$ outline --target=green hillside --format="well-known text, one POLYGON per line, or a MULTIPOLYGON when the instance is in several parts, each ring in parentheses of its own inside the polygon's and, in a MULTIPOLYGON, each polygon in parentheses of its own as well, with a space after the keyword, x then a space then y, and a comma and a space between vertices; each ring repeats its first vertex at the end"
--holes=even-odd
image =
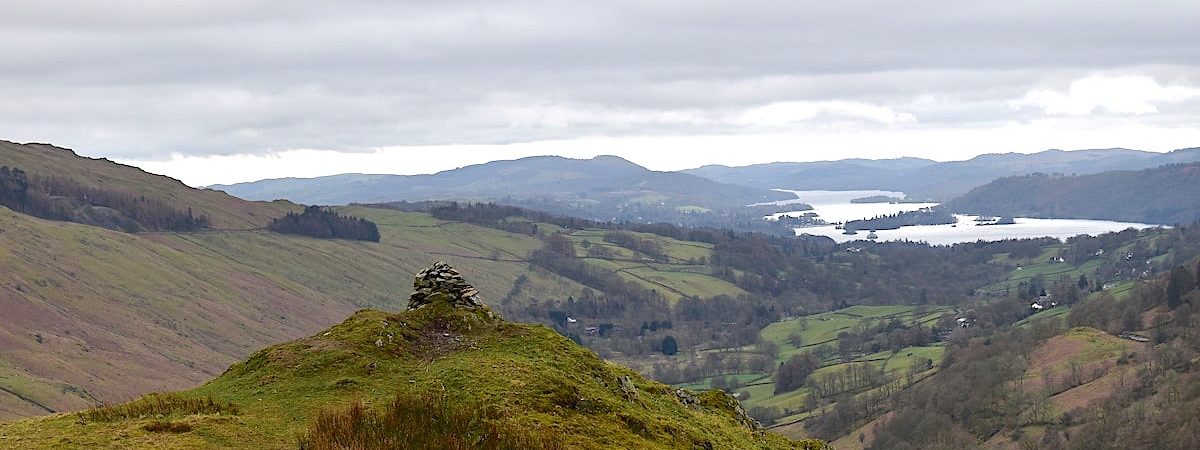
POLYGON ((534 238, 471 225, 441 222, 426 215, 383 210, 356 209, 352 212, 378 221, 384 238, 381 243, 324 240, 283 236, 261 231, 129 234, 83 225, 37 219, 0 209, 0 307, 7 312, 0 316, 0 419, 81 408, 94 401, 123 401, 153 390, 173 390, 194 386, 259 347, 309 334, 362 307, 399 308, 397 297, 408 290, 408 274, 435 259, 445 259, 473 273, 486 299, 503 299, 519 276, 528 274, 521 291, 529 297, 564 297, 579 293, 581 285, 545 272, 534 272, 517 258, 540 243, 534 238))
POLYGON ((1186 164, 1174 164, 1141 170, 1120 170, 1077 176, 1038 174, 1001 178, 973 189, 962 196, 945 203, 946 208, 955 212, 1012 217, 1030 217, 1096 219, 1170 225, 1191 223, 1200 219, 1200 176, 1200 162, 1186 164))
POLYGON ((219 191, 191 189, 177 180, 168 177, 148 173, 138 168, 117 163, 104 159, 96 159, 80 157, 70 150, 47 144, 21 144, 0 140, 0 166, 16 167, 32 174, 47 176, 65 177, 89 186, 121 190, 164 201, 180 209, 194 208, 196 214, 210 217, 213 228, 226 229, 264 228, 272 218, 277 217, 288 211, 297 209, 296 205, 286 202, 247 202, 219 191))
MULTIPOLYGON (((477 427, 490 427, 504 439, 544 443, 544 448, 819 449, 825 445, 816 441, 794 442, 773 433, 759 432, 733 399, 717 391, 690 393, 647 380, 629 370, 600 360, 596 355, 543 326, 512 324, 496 318, 489 310, 456 307, 440 300, 420 309, 394 314, 370 310, 359 311, 343 323, 317 335, 262 350, 201 387, 176 394, 151 396, 127 404, 0 425, 0 443, 26 448, 297 448, 298 442, 321 449, 321 424, 335 417, 354 423, 345 408, 360 401, 374 415, 390 403, 415 398, 432 399, 430 405, 479 406, 495 412, 455 433, 469 435, 477 427)), ((421 442, 427 445, 450 437, 437 436, 421 442)), ((508 448, 477 446, 460 448, 508 448)))
MULTIPOLYGON (((79 224, 39 219, 0 207, 0 306, 7 312, 0 316, 0 420, 83 408, 95 402, 124 401, 152 391, 183 389, 204 381, 257 348, 309 334, 362 307, 397 309, 396 294, 407 290, 407 274, 438 258, 470 271, 485 298, 511 312, 532 301, 580 297, 586 286, 529 263, 529 253, 544 246, 543 237, 438 219, 427 214, 361 207, 344 207, 338 211, 378 223, 382 242, 356 242, 277 235, 261 229, 271 219, 300 207, 286 202, 264 203, 241 200, 218 191, 192 189, 174 180, 105 160, 82 158, 67 150, 46 145, 0 142, 0 164, 36 173, 51 173, 85 184, 129 191, 190 207, 213 218, 212 229, 186 233, 165 232, 125 233, 79 224)), ((744 293, 728 282, 708 275, 712 269, 695 261, 710 256, 712 246, 640 233, 660 244, 667 258, 660 262, 646 255, 616 247, 618 253, 609 259, 589 258, 586 263, 615 270, 619 276, 672 299, 744 293)), ((571 238, 606 245, 596 231, 582 230, 571 238)), ((542 224, 551 233, 555 226, 542 224)))
MULTIPOLYGON (((867 364, 898 382, 911 374, 919 379, 928 376, 937 370, 923 366, 929 361, 940 362, 945 344, 933 342, 928 345, 903 347, 893 351, 864 352, 860 351, 839 355, 839 335, 896 320, 909 326, 929 327, 954 310, 946 307, 888 306, 868 306, 858 305, 834 311, 795 318, 770 324, 761 331, 761 344, 734 351, 722 350, 722 357, 748 359, 763 353, 765 346, 772 346, 774 359, 765 372, 749 369, 712 376, 677 385, 688 388, 703 388, 716 387, 723 382, 729 384, 725 388, 740 399, 745 408, 774 430, 790 436, 811 436, 801 422, 813 416, 810 386, 777 392, 775 380, 779 365, 798 355, 809 353, 819 356, 819 368, 812 372, 813 379, 838 373, 860 364, 867 364), (800 347, 793 345, 793 339, 799 340, 800 347)), ((863 386, 848 393, 860 397, 872 395, 880 386, 863 386)), ((704 360, 708 355, 701 355, 697 360, 704 360)))
MULTIPOLYGON (((196 385, 256 348, 311 333, 360 307, 397 308, 396 293, 406 290, 407 280, 397 273, 410 273, 434 259, 443 259, 472 272, 484 297, 495 303, 505 299, 517 305, 536 299, 562 299, 580 295, 583 285, 530 265, 526 255, 543 245, 540 237, 436 219, 426 214, 348 206, 340 211, 377 222, 383 239, 378 243, 325 240, 279 235, 259 230, 129 234, 84 225, 38 219, 0 208, 0 260, 5 269, 0 279, 0 304, 9 312, 0 318, 0 419, 79 409, 97 401, 121 401, 155 390, 174 390, 196 385)), ((711 251, 703 245, 648 235, 662 243, 670 262, 656 264, 630 252, 620 261, 588 259, 589 265, 615 265, 620 275, 674 299, 740 293, 736 286, 707 274, 710 269, 686 261, 711 251)))

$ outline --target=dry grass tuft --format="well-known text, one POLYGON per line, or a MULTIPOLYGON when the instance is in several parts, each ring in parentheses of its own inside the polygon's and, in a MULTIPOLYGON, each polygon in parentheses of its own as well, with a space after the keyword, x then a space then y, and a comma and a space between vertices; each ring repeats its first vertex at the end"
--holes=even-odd
POLYGON ((80 413, 83 418, 92 422, 110 422, 127 419, 164 416, 172 414, 186 415, 197 414, 238 414, 239 410, 237 406, 231 403, 220 403, 209 397, 187 397, 175 394, 150 394, 134 401, 122 404, 105 406, 95 406, 80 413))
POLYGON ((182 422, 161 421, 157 420, 148 424, 143 427, 146 431, 160 433, 184 433, 192 431, 193 429, 192 425, 182 422))
POLYGON ((370 411, 358 400, 345 408, 322 411, 311 421, 307 433, 299 438, 299 450, 370 450, 403 449, 487 450, 560 450, 565 448, 560 442, 544 432, 517 428, 499 418, 487 417, 482 408, 458 407, 451 406, 444 397, 429 395, 415 396, 400 394, 382 411, 370 411))

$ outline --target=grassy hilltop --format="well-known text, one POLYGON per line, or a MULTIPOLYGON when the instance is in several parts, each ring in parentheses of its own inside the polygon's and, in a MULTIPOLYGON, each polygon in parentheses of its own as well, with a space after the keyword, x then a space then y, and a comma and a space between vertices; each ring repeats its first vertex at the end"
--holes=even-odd
MULTIPOLYGON (((434 418, 460 420, 465 429, 421 431, 419 426, 406 433, 420 445, 440 445, 455 436, 477 436, 534 448, 612 448, 821 449, 825 445, 817 441, 795 441, 758 429, 732 398, 718 391, 692 393, 644 379, 635 372, 610 363, 543 326, 512 324, 496 318, 487 309, 460 309, 441 302, 418 310, 395 314, 365 309, 325 332, 262 350, 199 388, 174 394, 155 394, 127 404, 32 419, 0 425, 0 445, 24 448, 298 448, 329 448, 329 426, 353 429, 355 405, 364 405, 367 421, 393 404, 426 407, 434 418)), ((393 423, 429 417, 407 408, 393 423)), ((518 448, 469 445, 461 448, 518 448)))

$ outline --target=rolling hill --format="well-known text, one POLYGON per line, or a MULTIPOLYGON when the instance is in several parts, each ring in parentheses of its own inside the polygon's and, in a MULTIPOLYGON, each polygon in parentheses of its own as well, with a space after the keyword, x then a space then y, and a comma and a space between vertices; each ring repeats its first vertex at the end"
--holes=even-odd
POLYGON ((1030 154, 1011 153, 982 155, 965 161, 938 162, 912 158, 888 160, 868 160, 856 159, 803 163, 775 163, 741 167, 709 166, 683 171, 722 182, 736 183, 763 188, 778 188, 802 190, 836 190, 879 189, 905 192, 910 198, 947 200, 1001 177, 1043 173, 1088 174, 1117 170, 1137 170, 1168 164, 1200 161, 1200 148, 1179 149, 1167 154, 1116 148, 1072 151, 1051 150, 1030 154))
POLYGON ((28 448, 244 448, 248 449, 421 448, 588 449, 625 448, 658 449, 827 449, 820 441, 791 441, 777 434, 763 432, 732 398, 718 391, 695 393, 648 381, 630 370, 609 363, 544 326, 512 324, 497 318, 487 307, 468 304, 439 277, 426 287, 431 302, 399 314, 361 310, 339 325, 309 337, 261 350, 199 388, 176 394, 158 394, 124 404, 0 425, 0 443, 28 448))
POLYGON ((652 171, 615 156, 602 156, 586 160, 572 159, 554 156, 542 156, 474 165, 430 175, 374 175, 348 174, 306 179, 277 179, 211 187, 248 200, 269 200, 282 199, 311 204, 379 203, 397 201, 450 200, 494 200, 525 206, 534 206, 556 212, 606 220, 644 221, 678 217, 683 213, 717 210, 734 210, 753 203, 789 199, 789 195, 768 190, 721 183, 688 174, 652 171))
MULTIPOLYGON (((362 307, 396 310, 407 291, 407 274, 435 259, 442 259, 472 273, 484 298, 503 303, 503 312, 521 312, 530 301, 579 297, 604 289, 579 283, 534 264, 528 255, 544 246, 544 234, 562 232, 577 247, 580 262, 670 301, 723 294, 738 297, 746 293, 729 281, 712 275, 711 267, 696 262, 711 259, 714 245, 634 232, 640 242, 654 242, 661 259, 605 242, 605 229, 566 230, 542 222, 543 235, 511 231, 436 218, 428 214, 358 206, 338 208, 338 212, 368 219, 379 225, 380 242, 331 240, 274 234, 260 227, 272 216, 299 209, 298 204, 250 202, 216 191, 192 189, 176 181, 103 160, 78 157, 68 151, 36 146, 7 146, 0 164, 42 170, 58 166, 57 176, 105 184, 188 202, 215 214, 224 227, 197 231, 126 233, 83 224, 42 219, 0 208, 0 306, 7 313, 0 316, 0 420, 81 409, 91 404, 124 401, 149 392, 184 389, 215 376, 229 364, 262 347, 315 332, 362 307), (608 249, 605 257, 586 257, 589 249, 608 249)), ((542 315, 524 320, 548 320, 542 315)))
POLYGON ((188 233, 164 232, 125 233, 88 225, 35 218, 0 206, 0 313, 0 419, 79 409, 92 403, 123 401, 152 391, 183 389, 208 379, 257 348, 303 336, 330 325, 360 307, 399 309, 396 299, 408 285, 407 275, 434 258, 444 259, 473 272, 485 297, 498 299, 513 291, 514 280, 527 273, 520 292, 537 298, 579 295, 582 285, 546 272, 533 273, 524 256, 542 243, 535 237, 435 219, 425 214, 361 208, 350 211, 380 224, 381 243, 315 239, 274 234, 261 228, 273 218, 299 207, 288 202, 249 202, 218 191, 192 189, 175 180, 104 160, 83 158, 53 146, 0 144, 0 164, 73 179, 92 185, 113 186, 191 206, 214 217, 214 228, 188 233))
POLYGON ((1115 171, 1079 176, 1037 174, 999 179, 971 191, 943 205, 954 212, 1015 217, 1032 217, 1098 219, 1170 225, 1190 223, 1200 219, 1200 163, 1167 165, 1138 171, 1115 171))
MULTIPOLYGON (((536 239, 475 226, 437 221, 426 215, 374 210, 354 211, 381 223, 382 243, 353 242, 281 236, 263 231, 129 234, 82 225, 34 219, 0 208, 0 305, 7 313, 0 316, 0 418, 82 408, 92 401, 116 402, 151 391, 180 389, 205 380, 254 349, 313 332, 362 307, 398 308, 396 300, 409 281, 395 274, 409 273, 433 258, 443 258, 478 274, 479 288, 489 298, 501 298, 512 289, 513 281, 530 270, 529 264, 515 258, 540 244, 536 239)), ((583 287, 559 277, 545 273, 529 276, 521 291, 529 295, 550 297, 577 294, 583 287)))

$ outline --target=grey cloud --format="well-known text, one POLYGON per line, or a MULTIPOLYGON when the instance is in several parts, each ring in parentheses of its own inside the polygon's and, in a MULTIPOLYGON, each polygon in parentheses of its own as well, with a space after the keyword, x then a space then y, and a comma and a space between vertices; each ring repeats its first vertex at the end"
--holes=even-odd
MULTIPOLYGON (((1151 2, 1101 1, 784 1, 753 2, 667 1, 560 2, 447 1, 251 2, 226 0, 186 2, 81 2, 69 7, 40 2, 9 2, 0 8, 7 25, 0 33, 0 57, 1 139, 51 140, 118 157, 144 159, 186 154, 260 153, 291 148, 322 148, 355 151, 381 146, 456 143, 503 143, 597 135, 754 132, 738 119, 746 111, 780 102, 854 102, 916 116, 914 124, 962 124, 1033 120, 1042 114, 1034 108, 1014 109, 1008 103, 1034 89, 1066 89, 1073 80, 1097 73, 1145 74, 1165 85, 1200 86, 1200 34, 1194 30, 1200 2, 1173 0, 1151 2)), ((1195 119, 1195 101, 1164 105, 1146 123, 1173 124, 1195 119)), ((816 127, 831 121, 860 121, 860 127, 892 126, 858 118, 820 114, 809 119, 816 127)))

